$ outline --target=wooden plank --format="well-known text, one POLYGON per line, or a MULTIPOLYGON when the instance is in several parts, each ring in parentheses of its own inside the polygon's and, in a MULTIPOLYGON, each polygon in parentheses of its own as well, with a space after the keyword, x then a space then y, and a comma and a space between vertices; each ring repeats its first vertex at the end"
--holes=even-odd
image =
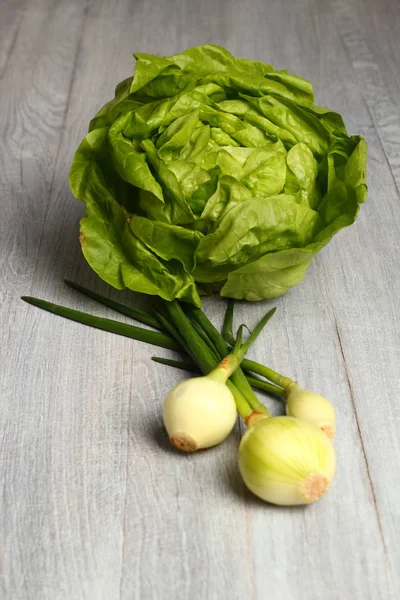
MULTIPOLYGON (((192 459, 170 451, 169 446, 159 434, 161 427, 161 401, 167 390, 179 378, 177 373, 156 366, 148 361, 154 350, 134 342, 127 342, 101 333, 93 338, 92 332, 80 332, 68 323, 54 322, 54 317, 44 314, 37 317, 45 328, 56 328, 56 336, 67 340, 76 339, 82 349, 93 344, 102 358, 98 366, 105 374, 104 380, 87 388, 84 396, 72 397, 67 385, 59 400, 72 408, 77 401, 96 413, 92 419, 104 421, 104 413, 97 414, 98 399, 108 385, 119 388, 121 409, 112 409, 115 397, 104 399, 111 433, 107 442, 110 459, 104 456, 101 468, 107 489, 115 489, 114 494, 94 511, 87 507, 89 500, 78 486, 75 491, 84 510, 91 515, 92 525, 89 530, 75 533, 80 556, 87 557, 89 552, 95 558, 97 569, 86 576, 99 582, 98 597, 117 598, 117 587, 122 598, 143 597, 167 598, 188 592, 212 598, 221 593, 237 598, 246 597, 251 582, 236 539, 246 539, 247 519, 240 500, 231 499, 225 479, 238 477, 229 458, 235 455, 237 440, 234 436, 212 455, 202 454, 192 459), (115 361, 132 371, 117 383, 114 375, 115 361), (232 590, 230 574, 232 568, 238 575, 236 591, 232 590), (120 548, 111 557, 108 551, 110 539, 120 548), (108 537, 99 537, 99 526, 107 523, 108 537), (224 550, 225 540, 233 536, 235 541, 224 550)), ((82 206, 71 198, 66 177, 66 168, 91 116, 99 107, 98 97, 92 94, 93 89, 102 90, 102 99, 110 96, 116 83, 132 70, 132 38, 142 48, 158 52, 179 50, 167 33, 161 35, 156 46, 146 48, 139 12, 133 26, 122 9, 113 18, 114 27, 110 28, 108 19, 90 14, 85 31, 85 40, 78 65, 43 234, 38 267, 31 292, 82 306, 91 304, 68 292, 60 282, 63 275, 95 284, 98 289, 106 289, 89 271, 82 258, 77 238, 77 219, 82 213, 82 206)), ((68 544, 70 532, 67 526, 59 533, 66 564, 69 565, 68 544)), ((85 380, 88 360, 85 352, 82 367, 74 366, 74 377, 79 381, 85 380)), ((85 577, 75 569, 70 584, 77 594, 85 577)), ((90 449, 97 441, 96 427, 86 431, 86 443, 90 449)), ((39 356, 48 357, 48 343, 43 343, 37 351, 39 356)), ((81 466, 87 478, 92 475, 88 465, 81 466)), ((52 394, 48 387, 46 397, 52 394)))
MULTIPOLYGON (((394 465, 384 462, 385 456, 398 456, 398 409, 383 398, 396 397, 399 349, 397 305, 398 283, 393 277, 399 247, 396 226, 397 193, 377 133, 380 124, 368 112, 357 73, 358 40, 350 54, 342 40, 342 7, 327 10, 316 2, 254 2, 152 3, 150 28, 148 4, 119 0, 90 3, 87 14, 79 2, 52 4, 43 2, 28 7, 4 72, 7 92, 0 114, 0 135, 6 149, 0 177, 5 206, 0 235, 7 250, 0 259, 2 327, 0 372, 2 408, 0 468, 3 490, 0 594, 6 599, 117 599, 173 597, 302 600, 356 598, 393 600, 399 596, 398 578, 391 570, 397 559, 399 481, 394 465), (277 301, 279 311, 252 355, 328 395, 337 404, 340 422, 337 443, 339 470, 333 489, 323 501, 307 509, 289 510, 265 506, 244 490, 236 468, 237 433, 216 450, 187 458, 171 451, 161 429, 160 407, 163 395, 182 375, 150 362, 151 347, 70 323, 18 303, 19 294, 30 293, 109 316, 113 313, 63 287, 64 275, 103 291, 107 287, 92 274, 82 259, 76 233, 83 206, 72 199, 66 178, 72 155, 93 113, 112 95, 115 84, 131 72, 131 52, 137 50, 168 54, 205 41, 221 43, 239 55, 261 59, 313 79, 319 100, 343 112, 351 130, 365 133, 370 145, 370 197, 356 225, 336 238, 314 263, 303 285, 277 301)), ((254 305, 239 304, 237 320, 252 324, 272 301, 254 305)), ((217 323, 221 318, 224 302, 215 298, 204 306, 217 323)), ((133 303, 141 301, 129 293, 111 294, 133 303)), ((372 87, 370 71, 364 77, 372 87)), ((275 412, 280 404, 269 402, 275 412)))
POLYGON ((398 34, 400 23, 400 15, 397 3, 385 0, 377 7, 373 0, 359 0, 355 6, 357 10, 357 22, 359 26, 358 32, 367 44, 374 61, 381 72, 384 79, 386 93, 389 93, 391 101, 395 103, 399 103, 400 83, 398 77, 398 58, 400 51, 400 42, 398 34))
POLYGON ((335 10, 335 18, 342 42, 350 62, 360 90, 376 127, 379 140, 383 147, 385 159, 388 163, 400 195, 400 103, 398 97, 399 90, 398 81, 398 58, 395 63, 393 58, 398 57, 400 50, 398 35, 400 19, 398 7, 386 0, 379 6, 361 2, 359 6, 355 6, 342 0, 336 0, 334 4, 335 10), (368 23, 369 32, 367 34, 362 26, 361 18, 368 23), (382 43, 384 39, 386 44, 386 52, 382 50, 382 43), (386 70, 382 69, 382 63, 386 70))
MULTIPOLYGON (((1 322, 0 367, 1 402, 1 481, 3 498, 1 514, 1 597, 8 598, 62 597, 58 580, 60 564, 58 515, 66 492, 61 486, 65 473, 62 453, 58 456, 52 429, 58 418, 53 411, 61 408, 53 402, 57 397, 57 379, 53 380, 52 394, 43 402, 43 381, 49 381, 55 364, 35 357, 35 345, 44 331, 38 333, 34 319, 29 318, 18 297, 30 286, 35 271, 42 229, 70 88, 70 83, 79 46, 84 7, 77 4, 47 2, 41 1, 15 17, 19 27, 12 52, 10 44, 3 74, 0 119, 0 136, 2 147, 0 174, 2 201, 0 270, 2 283, 0 290, 1 322)), ((75 560, 73 546, 69 554, 75 560)))
MULTIPOLYGON (((381 55, 370 53, 368 33, 360 29, 357 20, 350 18, 344 5, 337 6, 339 26, 348 17, 353 27, 348 22, 343 41, 352 69, 343 75, 359 80, 360 105, 363 97, 374 123, 374 129, 367 134, 370 150, 369 201, 365 208, 364 218, 360 220, 356 234, 350 241, 348 252, 357 259, 351 262, 351 269, 337 269, 329 279, 329 289, 334 305, 339 307, 336 314, 341 346, 356 407, 383 537, 386 547, 397 597, 400 593, 400 578, 395 566, 400 560, 398 541, 400 534, 400 512, 397 499, 400 480, 395 457, 400 457, 400 444, 398 433, 400 414, 392 399, 397 397, 400 385, 397 370, 400 359, 400 319, 396 308, 400 290, 400 281, 398 275, 398 257, 400 249, 398 212, 400 175, 398 156, 399 145, 396 133, 400 132, 399 103, 394 102, 394 87, 385 80, 378 65, 381 55), (393 456, 394 460, 387 462, 387 456, 393 456), (339 288, 339 278, 343 284, 339 288)), ((344 265, 344 247, 338 246, 336 260, 344 265)), ((390 10, 385 25, 395 33, 396 19, 390 24, 390 10)), ((371 24, 379 11, 378 7, 370 8, 371 24)))
POLYGON ((0 31, 0 81, 3 76, 4 71, 9 60, 14 50, 23 18, 23 11, 25 2, 22 0, 3 1, 1 8, 0 31))
MULTIPOLYGON (((374 238, 379 245, 377 230, 389 236, 387 243, 391 249, 389 263, 394 268, 394 257, 399 249, 396 233, 395 202, 397 194, 373 123, 344 48, 332 14, 314 2, 305 9, 304 3, 291 10, 287 20, 288 7, 283 4, 274 11, 274 26, 265 33, 272 47, 279 50, 279 63, 303 74, 314 82, 319 103, 336 108, 345 116, 351 131, 364 133, 370 143, 371 165, 375 185, 370 194, 379 194, 379 215, 375 215, 377 202, 365 209, 368 213, 351 230, 341 233, 319 257, 301 286, 277 301, 283 321, 277 331, 277 315, 269 328, 270 338, 265 345, 268 351, 257 349, 257 358, 263 362, 270 361, 275 367, 332 398, 337 406, 341 424, 337 438, 339 472, 330 497, 303 513, 301 527, 296 513, 289 518, 286 510, 273 511, 273 525, 265 523, 265 508, 249 499, 252 507, 257 597, 302 598, 396 598, 399 593, 398 577, 391 569, 397 558, 397 493, 389 493, 392 480, 394 491, 400 487, 395 467, 382 469, 382 458, 389 444, 397 454, 398 442, 394 440, 397 415, 392 425, 387 426, 384 399, 379 399, 377 369, 384 369, 384 390, 393 396, 398 391, 398 383, 389 381, 400 350, 398 337, 392 332, 389 336, 393 356, 385 367, 371 365, 371 339, 380 338, 379 349, 384 346, 383 337, 391 326, 386 310, 394 317, 393 329, 398 329, 399 319, 393 315, 394 297, 383 291, 379 294, 385 318, 376 309, 376 292, 363 293, 362 279, 373 282, 374 288, 386 290, 391 271, 375 261, 377 246, 370 256, 361 240, 374 238), (368 235, 356 234, 367 218, 370 224, 368 235), (378 404, 381 408, 382 421, 370 423, 378 404), (265 577, 262 570, 265 564, 280 565, 265 577), (389 430, 388 440, 380 443, 383 430, 389 430), (264 541, 268 538, 273 548, 266 548, 264 541), (349 306, 355 307, 351 315, 346 313, 349 306), (351 281, 354 273, 359 274, 352 286, 351 281), (362 316, 366 307, 366 322, 362 316)), ((238 322, 246 320, 247 306, 241 312, 238 322)))

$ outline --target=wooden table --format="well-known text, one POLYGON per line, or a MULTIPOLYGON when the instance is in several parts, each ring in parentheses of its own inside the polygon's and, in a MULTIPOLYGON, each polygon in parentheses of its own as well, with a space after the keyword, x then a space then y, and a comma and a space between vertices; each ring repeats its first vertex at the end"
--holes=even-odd
MULTIPOLYGON (((399 244, 400 134, 400 14, 397 0, 296 0, 154 0, 96 0, 2 0, 0 8, 0 121, 1 249, 0 476, 1 484, 0 595, 3 600, 114 600, 118 599, 273 600, 388 600, 400 598, 400 393, 399 244), (103 292, 110 293, 85 264, 78 242, 78 222, 85 208, 68 191, 68 171, 72 156, 94 112, 111 97, 116 83, 131 73, 133 50, 169 55, 190 46, 210 42, 221 43, 237 55, 260 59, 313 80, 317 102, 342 112, 350 132, 363 134, 369 142, 369 197, 355 226, 341 232, 313 263, 303 283, 275 302, 280 309, 251 355, 330 397, 337 407, 339 426, 336 443, 339 467, 334 487, 322 501, 305 509, 274 508, 260 502, 243 488, 235 462, 239 428, 223 446, 190 457, 172 451, 162 430, 161 403, 167 389, 184 375, 151 362, 152 347, 60 319, 20 302, 20 295, 33 295, 106 316, 114 314, 65 287, 64 276, 103 292)), ((237 307, 237 322, 254 323, 272 301, 237 307)), ((217 299, 204 303, 206 311, 220 324, 225 302, 217 299)), ((133 294, 111 294, 132 304, 133 294)), ((276 413, 281 409, 272 399, 270 405, 276 413)))

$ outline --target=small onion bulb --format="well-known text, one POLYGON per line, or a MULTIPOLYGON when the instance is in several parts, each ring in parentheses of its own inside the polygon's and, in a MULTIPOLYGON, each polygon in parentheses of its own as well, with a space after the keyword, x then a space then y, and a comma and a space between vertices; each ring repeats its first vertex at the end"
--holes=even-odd
POLYGON ((294 385, 288 389, 286 400, 286 414, 290 416, 308 421, 315 424, 322 429, 329 438, 334 438, 336 430, 336 419, 334 407, 325 397, 311 391, 302 389, 299 385, 294 385))
POLYGON ((238 458, 240 472, 245 484, 255 495, 268 502, 278 505, 299 505, 311 503, 323 496, 329 487, 334 476, 336 465, 335 453, 331 440, 314 424, 291 417, 280 416, 260 420, 250 427, 241 440, 238 458))
POLYGON ((235 425, 237 414, 235 400, 225 383, 214 379, 210 376, 191 378, 176 385, 168 394, 165 399, 163 409, 163 421, 172 444, 183 451, 192 452, 199 449, 206 448, 219 444, 229 435, 235 425))

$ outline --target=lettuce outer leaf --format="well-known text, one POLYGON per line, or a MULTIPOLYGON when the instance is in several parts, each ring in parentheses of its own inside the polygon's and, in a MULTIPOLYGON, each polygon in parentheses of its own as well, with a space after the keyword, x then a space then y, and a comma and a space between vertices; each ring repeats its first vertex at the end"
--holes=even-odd
POLYGON ((341 116, 327 108, 315 105, 311 82, 258 61, 235 57, 219 46, 203 45, 166 58, 138 52, 135 73, 117 85, 114 99, 106 103, 90 121, 88 133, 77 150, 70 171, 70 185, 74 196, 86 203, 86 213, 81 222, 81 243, 85 258, 100 277, 118 289, 127 288, 171 300, 177 297, 200 307, 200 294, 218 292, 223 296, 251 300, 279 296, 301 281, 312 259, 340 229, 353 223, 367 194, 366 178, 367 146, 364 138, 348 135, 341 116))

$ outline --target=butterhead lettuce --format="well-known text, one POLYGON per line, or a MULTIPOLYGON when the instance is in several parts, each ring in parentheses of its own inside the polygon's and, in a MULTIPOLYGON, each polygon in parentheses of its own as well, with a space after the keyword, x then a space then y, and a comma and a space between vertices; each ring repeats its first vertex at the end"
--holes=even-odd
POLYGON ((70 170, 70 185, 74 196, 86 203, 86 213, 81 222, 80 238, 84 255, 95 272, 112 286, 160 296, 168 300, 179 298, 199 306, 201 294, 219 292, 222 296, 250 300, 279 296, 301 281, 312 259, 340 229, 353 223, 367 192, 365 177, 367 150, 363 137, 348 135, 341 116, 327 109, 314 105, 313 90, 309 81, 257 61, 237 58, 221 47, 206 44, 166 58, 140 53, 134 55, 137 61, 134 75, 117 85, 114 99, 107 103, 90 122, 89 131, 77 150, 70 170))

